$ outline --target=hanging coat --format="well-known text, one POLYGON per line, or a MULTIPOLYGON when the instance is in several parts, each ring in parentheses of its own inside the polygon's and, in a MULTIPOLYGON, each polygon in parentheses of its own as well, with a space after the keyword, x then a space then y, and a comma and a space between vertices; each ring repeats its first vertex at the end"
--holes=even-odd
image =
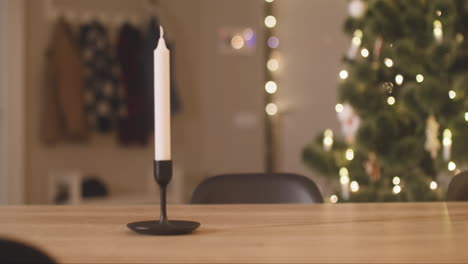
POLYGON ((119 142, 124 145, 133 144, 147 144, 150 134, 148 130, 148 116, 152 110, 148 104, 147 91, 144 84, 143 47, 143 39, 141 34, 136 28, 129 24, 125 24, 120 29, 117 46, 117 52, 120 65, 123 90, 124 90, 126 105, 126 111, 125 115, 120 116, 119 123, 118 134, 119 142))
POLYGON ((112 51, 107 31, 100 23, 94 21, 82 26, 80 32, 80 44, 85 66, 85 104, 89 123, 91 128, 99 132, 108 132, 115 128, 119 112, 124 107, 120 89, 120 85, 118 76, 119 72, 117 61, 112 51))
POLYGON ((84 108, 83 79, 84 71, 79 49, 77 45, 76 40, 73 36, 70 25, 63 19, 59 19, 54 26, 50 42, 45 59, 45 76, 43 94, 43 101, 41 131, 41 138, 46 143, 55 143, 62 140, 71 141, 83 141, 87 139, 88 135, 88 128, 84 108))

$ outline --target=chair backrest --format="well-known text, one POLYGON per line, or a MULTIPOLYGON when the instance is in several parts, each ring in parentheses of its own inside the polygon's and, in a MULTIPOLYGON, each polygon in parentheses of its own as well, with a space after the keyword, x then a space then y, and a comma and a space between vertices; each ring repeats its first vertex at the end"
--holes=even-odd
POLYGON ((50 264, 57 263, 45 253, 29 245, 22 243, 10 240, 4 239, 0 239, 0 263, 33 263, 50 264))
POLYGON ((451 181, 448 188, 447 195, 447 201, 468 201, 468 171, 459 174, 454 177, 451 181))
POLYGON ((241 204, 290 203, 322 203, 323 199, 321 194, 315 183, 310 179, 300 175, 283 173, 275 174, 254 173, 252 174, 228 174, 211 177, 203 181, 194 191, 191 202, 195 204, 241 204))

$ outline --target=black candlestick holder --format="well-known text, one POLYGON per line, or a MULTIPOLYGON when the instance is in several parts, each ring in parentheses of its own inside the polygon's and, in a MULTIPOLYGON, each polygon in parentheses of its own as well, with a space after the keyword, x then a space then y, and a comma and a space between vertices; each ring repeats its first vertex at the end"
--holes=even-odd
POLYGON ((168 220, 166 208, 167 201, 166 200, 166 189, 172 178, 172 161, 168 160, 164 161, 154 161, 154 177, 160 188, 160 221, 155 220, 151 221, 135 222, 127 224, 127 227, 138 234, 151 235, 179 235, 191 233, 200 226, 200 223, 190 221, 168 220))

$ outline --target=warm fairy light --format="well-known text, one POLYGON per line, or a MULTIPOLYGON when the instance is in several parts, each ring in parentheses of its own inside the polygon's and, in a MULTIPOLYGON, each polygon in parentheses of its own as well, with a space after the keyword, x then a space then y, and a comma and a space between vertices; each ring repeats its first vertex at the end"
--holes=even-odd
POLYGON ((265 25, 269 28, 274 28, 276 25, 277 21, 275 17, 271 15, 270 15, 266 17, 264 23, 265 21, 265 25))
POLYGON ((347 178, 348 180, 348 181, 344 183, 348 183, 349 181, 349 172, 347 168, 343 167, 342 167, 339 172, 340 177, 340 181, 341 183, 341 178, 347 178))
POLYGON ((341 104, 336 104, 335 109, 336 112, 339 113, 343 112, 344 108, 345 107, 341 104))
POLYGON ((394 64, 393 65, 393 60, 389 58, 385 58, 384 63, 388 68, 391 68, 394 64))
POLYGON ((270 71, 274 72, 278 70, 279 66, 279 61, 276 59, 270 59, 267 63, 267 67, 270 71))
POLYGON ((400 74, 398 74, 397 76, 396 74, 395 81, 397 85, 401 85, 403 83, 404 79, 404 77, 400 74))
POLYGON ((369 50, 365 48, 361 49, 361 56, 365 58, 367 58, 369 55, 369 50))
POLYGON ((348 74, 349 75, 347 70, 342 70, 341 72, 340 70, 339 77, 343 80, 344 80, 348 78, 348 74))
POLYGON ((433 190, 437 189, 438 185, 435 181, 432 181, 430 184, 430 189, 433 190))
POLYGON ((443 32, 441 28, 434 28, 433 32, 435 37, 437 38, 441 38, 443 34, 443 32))
POLYGON ((363 34, 362 30, 358 29, 356 30, 355 30, 353 34, 355 38, 356 37, 361 38, 363 37, 363 34))
POLYGON ((340 176, 340 183, 343 184, 347 184, 351 181, 350 180, 349 176, 340 176))
POLYGON ((456 94, 457 95, 455 91, 451 90, 450 90, 448 94, 450 99, 452 99, 452 100, 456 98, 456 94))
POLYGON ((265 109, 267 114, 271 116, 273 116, 277 114, 278 110, 278 109, 277 105, 273 103, 269 103, 266 107, 265 109))
POLYGON ((452 133, 450 129, 445 129, 443 132, 443 137, 448 138, 452 138, 452 133))
POLYGON ((396 100, 393 96, 389 96, 387 100, 387 103, 390 105, 394 105, 396 101, 396 100))
POLYGON ((354 158, 354 150, 352 149, 347 149, 345 155, 346 159, 349 161, 353 160, 354 158))
POLYGON ((359 47, 361 45, 362 41, 360 37, 355 36, 355 37, 352 38, 352 44, 359 47))
POLYGON ((459 42, 459 44, 463 42, 464 40, 464 35, 460 33, 457 33, 456 36, 456 40, 458 44, 459 42))
POLYGON ((419 83, 422 83, 424 80, 424 76, 422 74, 418 74, 416 77, 416 81, 419 83))
POLYGON ((323 140, 323 146, 324 150, 328 152, 329 151, 332 149, 333 143, 333 131, 331 129, 327 129, 326 131, 325 129, 323 140))
POLYGON ((323 142, 324 146, 327 147, 327 148, 332 146, 333 144, 333 138, 331 137, 324 137, 323 142))
POLYGON ((270 3, 274 2, 274 0, 265 0, 265 2, 270 3))
POLYGON ((349 171, 346 169, 348 168, 342 167, 339 172, 339 173, 341 177, 345 176, 348 177, 349 175, 349 171))
POLYGON ((397 176, 396 176, 392 179, 392 183, 395 185, 399 185, 401 183, 401 179, 397 176))
POLYGON ((455 163, 452 161, 448 163, 448 170, 451 171, 455 171, 457 167, 455 163))
POLYGON ((465 112, 465 121, 467 121, 468 123, 468 112, 465 112))
POLYGON ((441 41, 443 36, 442 24, 440 20, 435 20, 433 24, 433 33, 436 40, 441 41))
POLYGON ((235 35, 231 40, 231 45, 234 49, 238 50, 244 47, 244 39, 243 37, 239 35, 235 35))
POLYGON ((324 133, 324 137, 333 137, 334 135, 332 130, 330 129, 326 129, 324 133))
POLYGON ((399 194, 401 191, 401 187, 398 185, 397 185, 393 187, 393 193, 395 194, 399 194))
POLYGON ((272 94, 274 94, 277 90, 277 84, 273 81, 268 81, 265 85, 265 89, 267 93, 272 94))
POLYGON ((443 133, 443 146, 448 147, 446 146, 451 146, 452 144, 452 134, 450 129, 445 129, 443 133))
POLYGON ((359 185, 357 181, 352 181, 350 185, 351 192, 355 192, 359 191, 359 185))
POLYGON ((338 197, 335 195, 331 195, 330 198, 330 202, 334 204, 338 202, 338 197))
POLYGON ((447 147, 452 145, 452 140, 453 139, 444 137, 443 140, 443 146, 447 147))
POLYGON ((442 14, 441 10, 437 10, 436 13, 436 14, 439 18, 442 14))

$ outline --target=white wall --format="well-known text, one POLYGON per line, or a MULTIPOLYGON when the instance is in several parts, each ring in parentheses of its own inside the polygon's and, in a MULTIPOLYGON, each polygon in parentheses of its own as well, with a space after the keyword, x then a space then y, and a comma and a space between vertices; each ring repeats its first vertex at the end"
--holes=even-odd
POLYGON ((4 39, 3 44, 2 62, 4 68, 0 70, 4 75, 1 82, 2 88, 2 102, 3 108, 2 127, 2 133, 3 141, 1 147, 3 157, 1 167, 3 178, 2 186, 8 190, 3 192, 3 201, 10 204, 21 204, 24 200, 24 158, 24 97, 24 0, 3 0, 1 11, 7 13, 1 15, 3 29, 2 31, 4 39))
POLYGON ((278 34, 280 38, 280 48, 284 58, 282 71, 279 75, 279 95, 280 105, 286 106, 289 110, 282 118, 280 126, 281 150, 279 159, 281 163, 279 167, 284 171, 294 172, 310 176, 319 183, 320 187, 327 192, 323 179, 305 167, 301 157, 303 148, 317 136, 319 132, 331 127, 335 132, 339 128, 334 109, 337 97, 336 93, 337 81, 341 58, 349 43, 342 30, 344 21, 347 15, 347 0, 341 0, 332 1, 326 0, 295 0, 293 1, 275 1, 278 20, 278 34))
POLYGON ((6 29, 7 9, 6 0, 0 0, 0 204, 6 204, 8 200, 8 192, 7 183, 8 185, 6 166, 6 149, 5 142, 6 136, 5 108, 6 98, 6 73, 6 60, 4 59, 6 55, 6 29))

